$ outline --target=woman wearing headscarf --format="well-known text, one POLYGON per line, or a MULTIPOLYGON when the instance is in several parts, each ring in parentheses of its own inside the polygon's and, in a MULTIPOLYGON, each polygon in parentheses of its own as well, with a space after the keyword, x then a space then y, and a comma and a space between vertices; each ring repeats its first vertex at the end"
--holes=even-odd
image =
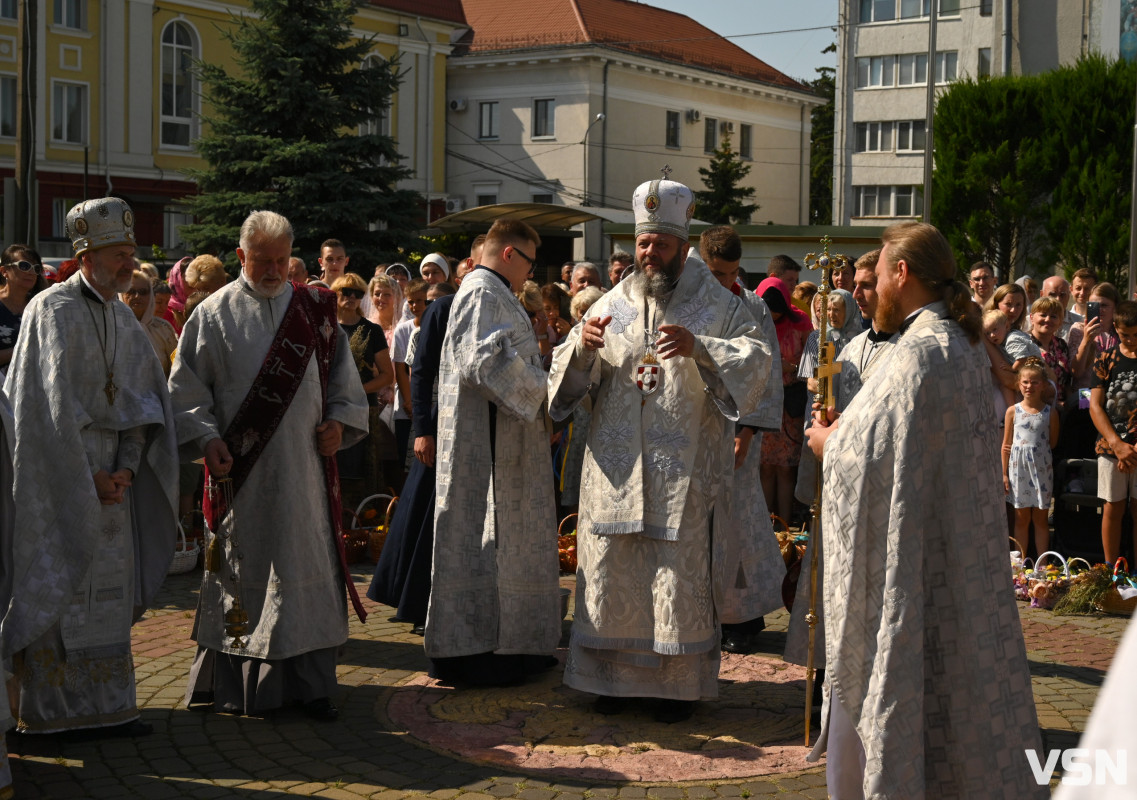
POLYGON ((144 270, 134 270, 130 286, 121 296, 122 301, 131 309, 149 339, 167 378, 172 367, 172 356, 178 344, 178 337, 172 325, 164 319, 155 316, 155 298, 152 279, 144 270))
POLYGON ((774 320, 781 357, 784 404, 781 430, 763 434, 760 467, 763 490, 768 507, 785 521, 790 522, 797 469, 800 459, 807 399, 805 382, 798 377, 799 365, 807 339, 813 328, 808 315, 792 305, 786 284, 777 278, 768 278, 760 283, 756 292, 766 303, 774 320))
POLYGON ((167 282, 171 290, 171 296, 167 308, 168 317, 163 317, 172 325, 179 336, 186 319, 185 304, 189 294, 186 287, 183 271, 189 263, 193 260, 193 256, 186 256, 179 260, 170 270, 167 276, 167 282))

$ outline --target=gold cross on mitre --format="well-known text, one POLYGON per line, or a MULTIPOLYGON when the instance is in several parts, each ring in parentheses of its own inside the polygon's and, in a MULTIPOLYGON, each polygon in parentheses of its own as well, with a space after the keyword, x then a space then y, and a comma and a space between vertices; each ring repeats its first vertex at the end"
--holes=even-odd
POLYGON ((666 164, 661 168, 661 172, 665 180, 670 180, 670 176, 673 168, 666 164))

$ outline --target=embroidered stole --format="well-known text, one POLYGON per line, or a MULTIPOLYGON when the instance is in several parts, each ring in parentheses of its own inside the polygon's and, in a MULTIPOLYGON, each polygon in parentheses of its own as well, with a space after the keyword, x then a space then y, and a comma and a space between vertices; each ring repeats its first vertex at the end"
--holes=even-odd
MULTIPOLYGON (((321 387, 322 400, 321 419, 326 419, 329 377, 336 350, 338 326, 335 295, 315 288, 294 286, 293 295, 259 372, 236 414, 222 437, 233 458, 233 467, 229 476, 232 481, 232 498, 237 495, 268 442, 274 434, 301 385, 309 360, 315 355, 321 387)), ((349 598, 359 619, 365 622, 366 616, 347 563, 342 533, 342 515, 338 466, 334 455, 320 457, 323 462, 327 500, 334 540, 349 598)), ((215 531, 229 509, 219 493, 205 492, 203 498, 203 513, 210 530, 215 531)), ((206 467, 207 484, 210 476, 206 467)))

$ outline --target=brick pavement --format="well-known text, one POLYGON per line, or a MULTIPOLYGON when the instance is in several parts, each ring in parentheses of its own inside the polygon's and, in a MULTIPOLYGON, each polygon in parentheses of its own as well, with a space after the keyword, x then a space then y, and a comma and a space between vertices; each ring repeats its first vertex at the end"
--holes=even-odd
MULTIPOLYGON (((142 718, 155 725, 155 733, 143 739, 77 743, 45 738, 9 736, 15 785, 20 798, 280 798, 312 796, 337 800, 400 800, 425 796, 442 800, 583 800, 593 798, 628 800, 706 800, 776 795, 782 798, 825 798, 824 767, 751 779, 711 779, 679 783, 611 782, 512 773, 500 767, 463 760, 419 742, 384 722, 386 703, 394 689, 425 670, 420 638, 410 634, 408 625, 386 621, 391 609, 367 602, 371 616, 365 626, 354 620, 339 670, 341 720, 333 724, 312 723, 297 711, 284 710, 265 718, 242 718, 185 709, 181 701, 194 647, 190 637, 199 573, 170 577, 155 608, 135 627, 133 640, 142 718)), ((1040 721, 1047 749, 1072 746, 1081 731, 1127 620, 1107 617, 1062 617, 1020 605, 1040 721)), ((775 657, 782 651, 787 614, 771 615, 761 643, 762 652, 775 657)), ((368 564, 355 570, 362 590, 371 576, 368 564)))

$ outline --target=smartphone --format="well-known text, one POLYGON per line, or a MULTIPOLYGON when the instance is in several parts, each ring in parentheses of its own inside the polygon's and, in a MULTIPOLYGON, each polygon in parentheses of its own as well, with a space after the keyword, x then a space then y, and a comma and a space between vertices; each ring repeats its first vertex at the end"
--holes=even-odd
POLYGON ((1099 317, 1100 315, 1100 302, 1096 301, 1091 301, 1087 303, 1087 316, 1086 321, 1087 323, 1099 317))

